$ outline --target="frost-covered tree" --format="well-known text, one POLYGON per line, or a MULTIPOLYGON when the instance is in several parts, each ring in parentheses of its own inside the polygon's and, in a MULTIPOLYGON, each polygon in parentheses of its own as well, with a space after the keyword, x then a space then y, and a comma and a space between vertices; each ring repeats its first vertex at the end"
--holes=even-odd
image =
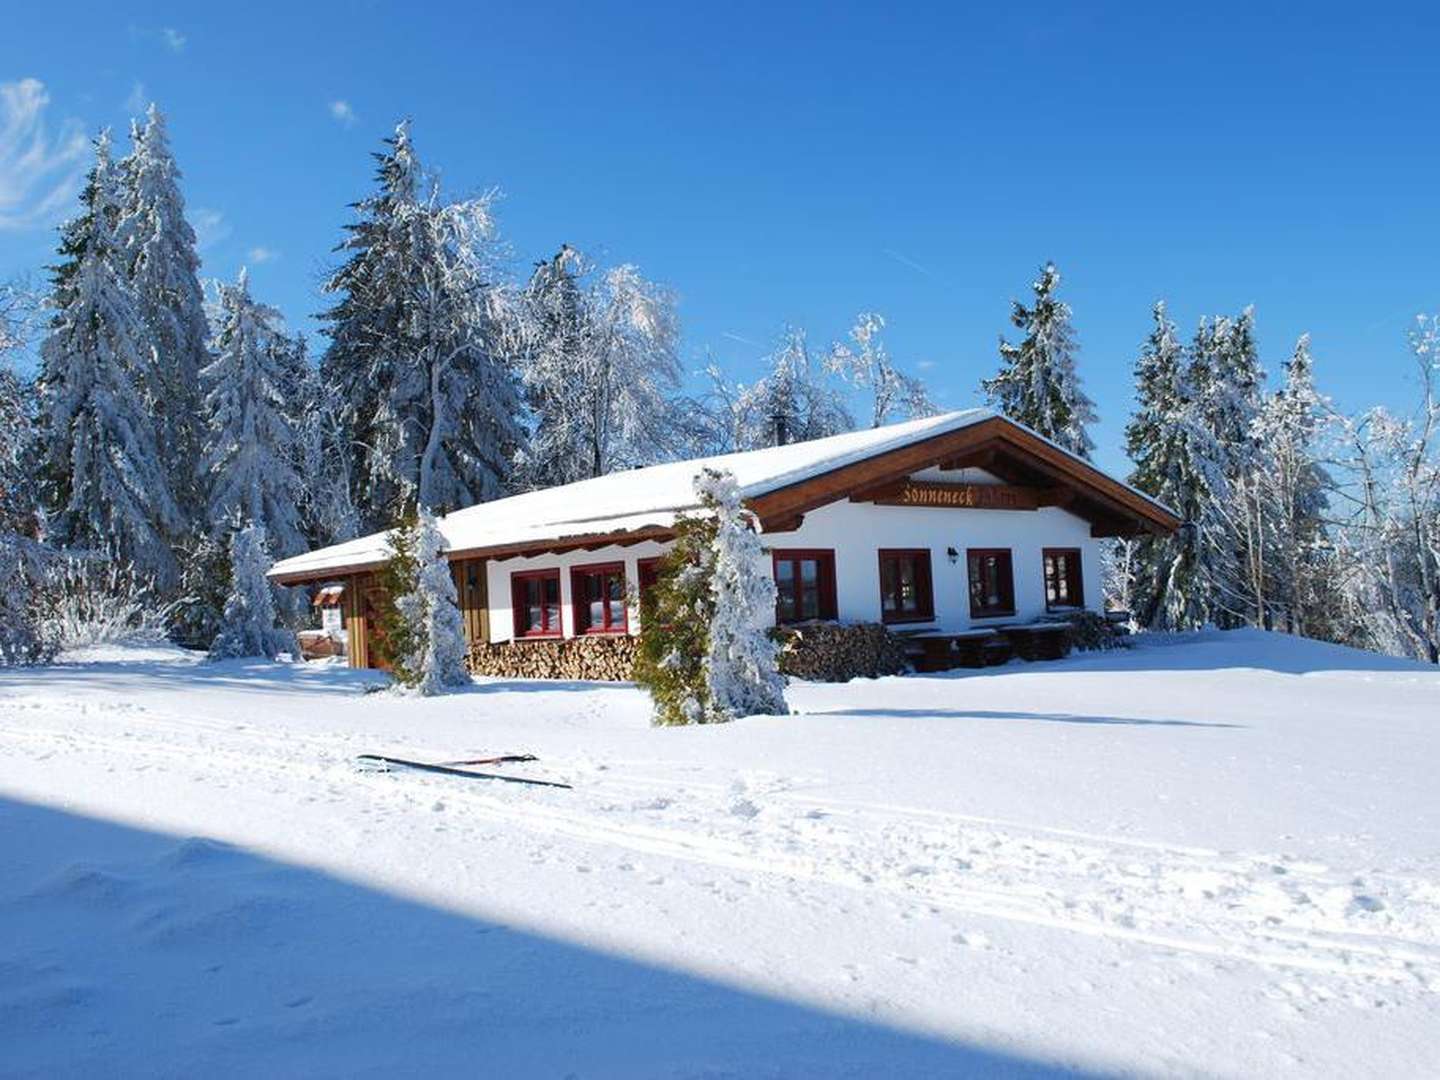
POLYGON ((168 544, 180 529, 181 517, 161 455, 152 410, 139 383, 150 362, 149 338, 115 230, 123 195, 118 172, 111 160, 108 134, 96 142, 96 163, 85 191, 84 212, 64 233, 65 249, 74 255, 57 269, 52 300, 54 315, 41 351, 40 457, 53 538, 62 545, 108 553, 164 586, 173 585, 178 567, 168 544))
POLYGON ((879 427, 889 422, 896 414, 906 419, 932 415, 936 410, 921 380, 900 371, 893 363, 881 335, 885 325, 884 316, 871 312, 861 312, 850 332, 850 342, 833 345, 828 362, 829 367, 853 386, 870 392, 872 400, 871 427, 879 427))
POLYGON ((412 505, 449 509, 482 501, 501 492, 524 434, 518 421, 521 404, 514 368, 500 344, 504 337, 496 323, 509 315, 502 288, 491 196, 444 204, 414 155, 407 124, 401 124, 378 157, 380 192, 357 204, 358 217, 340 248, 349 256, 325 287, 340 299, 325 315, 331 340, 321 364, 324 381, 338 395, 340 420, 353 453, 352 498, 364 528, 381 528, 396 522, 412 505))
POLYGON ((705 402, 709 440, 716 452, 758 449, 814 439, 853 430, 854 422, 840 390, 830 382, 833 373, 811 355, 804 329, 787 325, 768 359, 766 374, 750 385, 731 384, 715 364, 706 369, 712 385, 705 402))
POLYGON ((786 712, 784 681, 777 667, 777 646, 766 631, 775 611, 776 591, 753 521, 742 505, 739 488, 732 473, 706 469, 696 478, 695 489, 702 507, 715 516, 710 587, 713 603, 705 668, 709 705, 716 719, 786 712))
POLYGON ((434 515, 422 507, 415 521, 413 544, 413 565, 407 572, 413 579, 413 589, 395 598, 394 605, 398 618, 405 626, 406 655, 396 658, 394 673, 397 681, 424 696, 433 696, 469 684, 470 678, 466 665, 466 645, 455 585, 444 551, 443 540, 434 515))
POLYGON ((35 389, 33 383, 18 372, 13 360, 26 346, 31 306, 28 294, 16 285, 0 285, 0 534, 15 533, 33 536, 38 530, 39 501, 33 463, 35 428, 35 389))
POLYGON ((1409 416, 1399 418, 1383 408, 1373 408, 1356 417, 1336 417, 1336 464, 1343 474, 1333 493, 1341 513, 1336 544, 1349 613, 1357 628, 1356 642, 1385 652, 1440 663, 1440 316, 1422 316, 1411 334, 1411 346, 1418 374, 1419 400, 1409 416))
POLYGON ((652 696, 655 724, 672 725, 725 722, 748 714, 786 712, 775 644, 765 632, 775 608, 774 580, 765 572, 764 554, 731 474, 705 469, 694 480, 701 511, 677 522, 677 541, 662 563, 656 587, 645 597, 635 678, 652 696))
POLYGON ((1224 482, 1215 462, 1214 442, 1201 418, 1184 351, 1161 301, 1153 309, 1154 327, 1144 344, 1135 366, 1138 407, 1126 429, 1127 451, 1135 466, 1130 482, 1179 514, 1186 525, 1175 537, 1141 537, 1135 542, 1128 571, 1135 616, 1141 624, 1158 629, 1192 629, 1208 622, 1214 586, 1216 550, 1208 537, 1208 524, 1213 520, 1216 485, 1224 482))
POLYGON ((678 328, 671 291, 642 277, 634 266, 623 265, 600 272, 571 247, 564 246, 554 258, 536 267, 519 306, 523 381, 536 425, 521 465, 523 486, 539 487, 565 483, 654 462, 673 447, 673 399, 679 385, 678 328))
POLYGON ((142 373, 141 388, 154 410, 161 459, 170 475, 183 509, 198 514, 201 498, 194 470, 203 437, 201 371, 208 361, 206 345, 209 335, 200 280, 195 234, 185 216, 179 181, 181 175, 169 146, 164 117, 152 103, 142 124, 132 124, 132 151, 119 163, 124 193, 116 231, 150 347, 148 361, 142 373))
POLYGON ((277 626, 272 586, 265 576, 273 562, 268 554, 264 526, 248 524, 235 532, 231 541, 231 587, 224 608, 221 628, 211 646, 209 656, 213 660, 247 657, 278 658, 282 653, 298 656, 298 646, 292 633, 277 626))
POLYGON ((242 269, 235 285, 221 286, 213 348, 215 358, 203 371, 207 425, 203 466, 211 531, 223 530, 235 519, 261 526, 275 555, 283 557, 308 549, 299 514, 302 484, 297 468, 298 444, 291 409, 294 372, 289 366, 295 343, 283 332, 279 311, 256 301, 250 293, 247 270, 242 269))
POLYGON ((1010 343, 1002 336, 998 345, 1003 365, 997 375, 981 383, 991 405, 1013 420, 1023 424, 1066 449, 1087 459, 1094 447, 1086 427, 1096 419, 1093 401, 1083 392, 1075 366, 1076 345, 1069 306, 1055 296, 1061 277, 1053 263, 1047 263, 1033 284, 1034 300, 1030 307, 1014 300, 1010 321, 1024 335, 1018 344, 1010 343))

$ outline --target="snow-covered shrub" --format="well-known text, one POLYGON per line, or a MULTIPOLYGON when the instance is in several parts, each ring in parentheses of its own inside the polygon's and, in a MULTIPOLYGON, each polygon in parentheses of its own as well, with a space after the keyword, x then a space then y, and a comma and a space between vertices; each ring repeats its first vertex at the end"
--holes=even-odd
POLYGON ((53 560, 44 574, 37 594, 45 633, 61 651, 104 645, 154 645, 165 641, 176 603, 163 600, 151 581, 137 572, 133 566, 96 555, 73 554, 53 560))
POLYGON ((695 490, 705 513, 678 520, 676 545, 661 563, 658 583, 646 599, 635 679, 652 694, 655 723, 663 725, 722 722, 752 714, 786 712, 782 677, 777 669, 776 646, 764 628, 775 603, 774 581, 763 571, 763 551, 741 505, 738 487, 731 473, 705 469, 695 479, 695 490))
POLYGON ((210 659, 215 660, 244 657, 276 658, 284 652, 296 657, 300 653, 293 633, 277 627, 272 587, 265 575, 271 564, 266 545, 266 534, 263 526, 251 524, 237 531, 231 539, 231 590, 224 606, 221 629, 210 647, 210 659))
POLYGON ((407 565, 395 567, 395 577, 412 583, 410 588, 396 597, 393 607, 400 632, 399 639, 391 638, 393 672, 397 682, 427 697, 470 683, 465 664, 466 647, 462 620, 457 603, 457 594, 435 517, 428 509, 422 509, 414 520, 396 531, 405 533, 398 547, 392 542, 392 564, 401 559, 407 565))
POLYGON ((58 646, 53 630, 42 618, 39 606, 39 586, 43 581, 45 554, 37 543, 14 534, 0 534, 0 667, 42 663, 52 658, 58 646))

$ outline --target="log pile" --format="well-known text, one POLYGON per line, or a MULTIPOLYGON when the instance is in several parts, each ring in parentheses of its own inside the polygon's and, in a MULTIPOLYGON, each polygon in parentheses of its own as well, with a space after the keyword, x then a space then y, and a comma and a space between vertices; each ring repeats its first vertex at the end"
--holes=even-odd
POLYGON ((908 671, 909 663, 903 640, 881 625, 872 623, 842 624, 831 622, 813 622, 778 628, 772 633, 781 646, 779 665, 782 673, 806 680, 839 682, 858 677, 873 678, 908 671))
POLYGON ((489 644, 480 641, 471 645, 468 660, 471 674, 493 677, 601 681, 627 681, 631 679, 637 650, 637 639, 629 635, 613 635, 489 644))

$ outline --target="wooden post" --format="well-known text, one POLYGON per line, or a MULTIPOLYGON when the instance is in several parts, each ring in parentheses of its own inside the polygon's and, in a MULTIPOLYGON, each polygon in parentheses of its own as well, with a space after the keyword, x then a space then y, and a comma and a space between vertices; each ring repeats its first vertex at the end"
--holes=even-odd
POLYGON ((352 668, 365 668, 369 666, 367 633, 364 603, 362 592, 364 579, 359 575, 352 575, 345 580, 344 601, 345 623, 347 634, 347 654, 349 663, 352 668))

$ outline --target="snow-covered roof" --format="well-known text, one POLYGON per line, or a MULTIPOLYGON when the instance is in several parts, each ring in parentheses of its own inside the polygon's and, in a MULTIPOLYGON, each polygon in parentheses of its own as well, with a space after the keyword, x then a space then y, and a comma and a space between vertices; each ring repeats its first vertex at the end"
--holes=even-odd
MULTIPOLYGON (((694 475, 705 466, 730 471, 747 500, 920 441, 959 430, 1000 415, 989 408, 975 408, 788 445, 663 464, 631 470, 479 504, 445 515, 438 523, 448 551, 464 551, 507 548, 672 526, 678 514, 698 506, 693 487, 694 475)), ((376 565, 387 559, 387 533, 382 532, 282 560, 269 571, 272 577, 297 578, 376 565)))

